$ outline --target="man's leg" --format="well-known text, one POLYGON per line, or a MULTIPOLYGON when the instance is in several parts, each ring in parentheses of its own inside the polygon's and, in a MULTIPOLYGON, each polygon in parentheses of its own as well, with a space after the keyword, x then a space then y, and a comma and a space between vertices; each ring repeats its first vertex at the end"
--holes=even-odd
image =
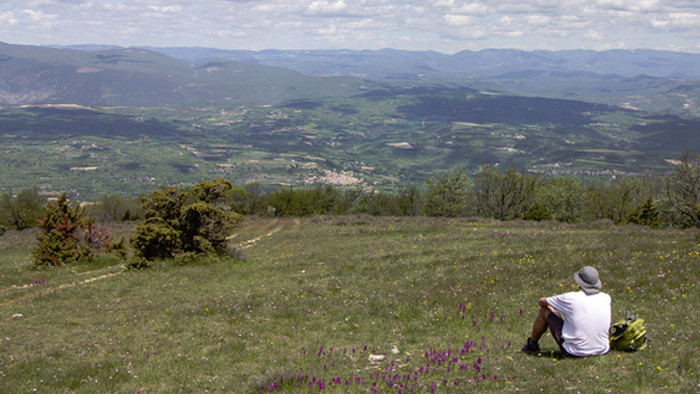
POLYGON ((548 307, 541 307, 533 325, 531 336, 532 341, 537 342, 540 338, 546 331, 548 327, 547 316, 554 311, 551 307, 547 306, 548 307))
POLYGON ((541 337, 546 331, 549 325, 548 322, 548 316, 552 313, 556 311, 549 306, 541 306, 537 316, 533 325, 531 336, 527 341, 525 345, 522 347, 522 351, 529 353, 539 353, 540 349, 539 346, 538 341, 541 337))

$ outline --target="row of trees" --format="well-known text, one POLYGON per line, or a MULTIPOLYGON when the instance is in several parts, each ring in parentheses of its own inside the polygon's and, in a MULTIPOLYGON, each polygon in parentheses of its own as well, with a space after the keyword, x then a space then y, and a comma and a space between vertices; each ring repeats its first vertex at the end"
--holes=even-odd
POLYGON ((365 192, 359 189, 341 191, 330 186, 297 190, 282 188, 263 195, 255 195, 255 185, 247 185, 231 197, 231 204, 239 213, 280 216, 303 216, 311 214, 333 214, 337 215, 359 213, 375 215, 406 216, 425 215, 429 216, 462 217, 476 216, 501 220, 523 219, 530 220, 553 220, 570 223, 576 223, 606 219, 611 220, 617 224, 635 223, 658 227, 663 225, 686 226, 694 225, 687 218, 683 218, 665 197, 662 179, 623 177, 607 182, 584 183, 569 177, 551 179, 510 168, 503 171, 497 167, 487 167, 472 178, 462 170, 454 170, 428 180, 426 189, 422 192, 414 187, 405 189, 393 194, 381 192, 365 192))
POLYGON ((329 186, 321 186, 310 189, 296 189, 282 188, 263 194, 258 184, 234 187, 228 197, 229 202, 236 212, 257 215, 288 216, 303 216, 313 214, 343 214, 362 213, 374 215, 411 216, 419 215, 457 217, 479 216, 503 220, 521 219, 532 220, 553 220, 569 223, 578 223, 606 219, 618 224, 634 223, 656 227, 664 226, 685 227, 700 226, 700 159, 685 155, 669 177, 619 176, 607 181, 561 177, 545 177, 513 168, 485 167, 473 177, 458 169, 453 170, 427 180, 425 189, 407 188, 395 193, 375 192, 358 189, 342 190, 329 186))
MULTIPOLYGON (((243 215, 280 216, 305 216, 315 214, 361 214, 400 216, 422 215, 456 217, 480 216, 503 220, 519 219, 550 220, 572 223, 609 219, 618 224, 633 223, 659 226, 691 227, 700 225, 700 157, 684 155, 670 176, 662 177, 642 177, 620 176, 608 181, 595 181, 570 177, 545 177, 513 168, 485 167, 473 177, 458 169, 428 179, 424 188, 409 187, 396 193, 370 191, 359 188, 342 190, 329 185, 300 189, 281 188, 265 192, 260 184, 232 185, 219 191, 215 203, 243 215)), ((166 198, 165 194, 174 193, 171 187, 154 192, 153 196, 144 196, 134 199, 118 195, 105 195, 94 203, 86 206, 86 213, 98 222, 152 219, 154 209, 152 201, 166 198)), ((0 196, 0 227, 20 229, 36 226, 46 201, 34 189, 26 189, 15 195, 7 193, 0 196)), ((167 198, 195 198, 202 185, 187 189, 176 189, 179 194, 167 198)))
POLYGON ((421 215, 454 217, 479 216, 497 219, 554 220, 571 223, 607 219, 619 224, 634 223, 655 228, 664 225, 700 227, 700 158, 684 157, 671 176, 665 177, 618 177, 609 182, 584 183, 571 178, 546 178, 512 168, 485 167, 472 178, 459 169, 428 179, 424 193, 413 187, 394 194, 367 192, 360 189, 342 190, 329 186, 293 190, 285 187, 263 194, 259 184, 236 186, 222 178, 202 182, 191 188, 164 187, 136 200, 116 196, 105 196, 89 208, 70 203, 65 193, 44 205, 36 189, 25 190, 15 196, 7 194, 0 197, 0 235, 6 226, 22 230, 35 222, 40 229, 37 245, 33 253, 36 266, 53 266, 89 259, 97 253, 113 249, 125 250, 125 239, 113 245, 108 229, 96 222, 96 217, 103 221, 140 220, 134 235, 129 241, 130 257, 126 265, 135 268, 149 267, 155 259, 215 254, 226 250, 226 238, 246 214, 278 216, 305 216, 315 214, 336 214, 364 213, 376 215, 421 215))
POLYGON ((513 168, 485 167, 473 177, 458 169, 453 170, 427 180, 425 189, 421 191, 414 187, 404 189, 396 193, 374 192, 360 189, 340 190, 331 186, 321 186, 309 189, 296 189, 282 188, 263 194, 258 184, 233 187, 227 199, 235 211, 244 214, 282 216, 303 216, 313 214, 333 214, 338 215, 360 213, 375 215, 410 216, 421 215, 455 217, 479 216, 503 220, 521 219, 532 220, 553 220, 569 223, 577 223, 606 219, 618 224, 634 223, 656 227, 664 226, 685 227, 700 226, 700 159, 685 155, 670 176, 619 176, 607 181, 568 177, 545 177, 513 168))

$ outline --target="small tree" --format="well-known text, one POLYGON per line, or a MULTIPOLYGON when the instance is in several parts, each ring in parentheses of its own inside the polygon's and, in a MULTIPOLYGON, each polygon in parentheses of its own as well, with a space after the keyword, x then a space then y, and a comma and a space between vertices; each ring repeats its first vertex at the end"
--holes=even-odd
POLYGON ((33 252, 34 262, 37 267, 57 266, 72 263, 83 260, 92 256, 92 252, 88 244, 80 241, 79 230, 84 223, 83 211, 80 207, 70 205, 65 192, 55 201, 49 202, 45 208, 45 215, 39 219, 39 226, 41 231, 38 237, 38 244, 33 252))
POLYGON ((441 175, 436 179, 427 179, 428 190, 426 196, 424 209, 427 216, 445 216, 449 217, 468 216, 474 212, 470 199, 470 181, 469 176, 459 169, 455 169, 441 175))
POLYGON ((582 222, 585 197, 584 188, 579 182, 570 177, 560 177, 562 178, 546 179, 542 187, 538 188, 537 199, 538 203, 551 212, 552 219, 562 222, 571 223, 582 222))
POLYGON ((535 203, 530 206, 523 216, 523 220, 539 221, 546 220, 552 220, 552 214, 547 207, 538 203, 535 203))
POLYGON ((655 229, 660 227, 660 220, 659 211, 656 206, 653 200, 651 194, 646 202, 638 207, 629 215, 628 219, 630 223, 641 225, 648 226, 655 229))
POLYGON ((410 216, 416 216, 420 214, 423 208, 424 200, 423 202, 423 197, 420 192, 415 186, 410 186, 412 187, 402 189, 399 193, 398 198, 397 204, 401 215, 410 216))
POLYGON ((611 182, 600 182, 594 185, 590 185, 586 192, 586 197, 585 210, 589 220, 604 219, 609 219, 618 224, 625 224, 633 210, 642 203, 645 195, 645 180, 640 178, 629 176, 617 177, 611 182))
POLYGON ((0 225, 2 225, 20 230, 27 228, 36 227, 38 224, 38 220, 42 214, 42 209, 45 203, 45 199, 39 196, 37 189, 25 189, 19 192, 16 196, 12 196, 11 191, 0 196, 0 225))
POLYGON ((679 164, 675 167, 672 175, 667 179, 666 186, 666 192, 669 200, 672 205, 686 220, 690 226, 700 227, 700 157, 692 157, 690 153, 686 152, 683 155, 679 164))
POLYGON ((100 222, 115 222, 137 220, 143 217, 141 202, 137 199, 133 199, 117 194, 105 195, 100 197, 96 204, 88 208, 89 212, 100 222))
POLYGON ((477 204, 481 213, 499 220, 507 220, 521 217, 534 198, 541 179, 536 175, 530 175, 523 171, 519 171, 512 167, 503 172, 497 167, 486 166, 474 179, 477 204))

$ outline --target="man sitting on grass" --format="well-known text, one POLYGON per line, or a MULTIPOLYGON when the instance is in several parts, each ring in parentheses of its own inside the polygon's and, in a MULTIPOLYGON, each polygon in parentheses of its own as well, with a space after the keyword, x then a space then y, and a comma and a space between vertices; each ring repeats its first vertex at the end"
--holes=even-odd
POLYGON ((559 346, 563 356, 572 356, 579 357, 606 354, 609 349, 608 331, 611 323, 611 297, 607 294, 600 292, 601 284, 597 270, 587 265, 574 275, 574 280, 580 286, 581 291, 567 293, 551 297, 543 297, 539 299, 540 310, 533 325, 531 337, 527 339, 527 343, 523 346, 522 351, 529 353, 536 353, 540 351, 538 341, 549 327, 552 335, 559 346))

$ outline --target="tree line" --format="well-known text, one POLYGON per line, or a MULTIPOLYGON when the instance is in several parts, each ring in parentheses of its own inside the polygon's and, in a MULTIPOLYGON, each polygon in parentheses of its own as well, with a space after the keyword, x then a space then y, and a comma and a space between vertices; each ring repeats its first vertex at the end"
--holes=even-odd
MULTIPOLYGON (((700 227, 700 158, 685 153, 668 176, 617 176, 605 181, 570 177, 548 177, 510 167, 485 166, 473 177, 458 168, 428 179, 423 187, 408 187, 394 193, 357 188, 343 189, 328 185, 294 189, 286 187, 265 191, 260 183, 233 185, 217 196, 217 204, 224 205, 237 214, 281 217, 291 216, 365 214, 381 216, 407 216, 480 217, 501 220, 550 220, 568 223, 577 223, 606 220, 622 225, 630 223, 659 227, 700 227)), ((22 229, 36 226, 43 212, 46 201, 35 188, 23 190, 15 195, 10 192, 0 195, 0 229, 22 229)), ((85 205, 85 211, 98 222, 142 220, 149 218, 149 196, 131 198, 112 193, 85 205)), ((182 189, 191 194, 196 187, 182 189)))

